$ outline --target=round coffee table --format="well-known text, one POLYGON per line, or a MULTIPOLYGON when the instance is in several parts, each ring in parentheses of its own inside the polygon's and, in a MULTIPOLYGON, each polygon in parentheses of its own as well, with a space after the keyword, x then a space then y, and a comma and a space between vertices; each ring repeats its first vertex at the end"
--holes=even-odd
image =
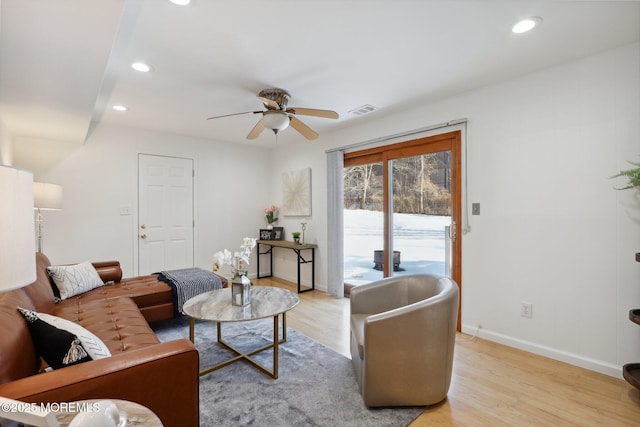
POLYGON ((285 289, 267 286, 252 286, 251 291, 251 304, 243 307, 231 305, 231 290, 228 288, 216 290, 204 293, 190 299, 183 305, 183 312, 190 317, 189 326, 190 341, 194 342, 194 330, 195 320, 217 321, 217 340, 219 344, 234 352, 237 356, 200 371, 201 376, 240 360, 246 360, 263 372, 274 378, 278 378, 278 348, 279 344, 286 342, 286 312, 295 307, 300 301, 297 295, 285 289), (268 318, 273 316, 273 325, 274 329, 273 342, 257 349, 244 353, 234 347, 222 339, 222 333, 221 324, 227 322, 240 322, 268 318), (251 356, 273 347, 273 369, 269 369, 255 360, 251 356), (279 318, 282 314, 282 339, 279 339, 279 318))

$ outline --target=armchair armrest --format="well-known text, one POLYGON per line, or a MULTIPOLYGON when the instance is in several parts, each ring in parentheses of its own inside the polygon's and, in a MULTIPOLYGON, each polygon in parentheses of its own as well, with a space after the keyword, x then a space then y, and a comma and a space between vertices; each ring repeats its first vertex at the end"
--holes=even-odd
POLYGON ((74 401, 88 399, 106 399, 110 398, 128 400, 144 405, 158 415, 165 426, 173 425, 198 426, 199 420, 199 357, 198 352, 191 342, 185 339, 180 339, 126 352, 109 357, 84 363, 45 373, 35 375, 0 385, 0 395, 30 403, 74 401))
POLYGON ((424 301, 412 305, 406 306, 380 313, 369 315, 364 321, 364 354, 372 361, 371 357, 381 356, 394 358, 386 354, 390 348, 402 348, 404 353, 417 352, 425 343, 423 337, 428 336, 435 325, 428 325, 429 310, 424 301))

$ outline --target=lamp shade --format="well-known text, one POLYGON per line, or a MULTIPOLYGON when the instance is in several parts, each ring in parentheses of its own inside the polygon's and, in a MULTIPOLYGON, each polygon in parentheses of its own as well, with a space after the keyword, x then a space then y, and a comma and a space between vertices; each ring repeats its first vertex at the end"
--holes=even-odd
POLYGON ((263 123, 265 127, 272 130, 276 132, 286 129, 289 125, 290 120, 288 116, 285 112, 278 110, 268 110, 263 112, 263 123))
POLYGON ((35 281, 36 277, 35 252, 35 233, 33 209, 33 176, 31 172, 0 165, 0 292, 23 287, 35 281))
POLYGON ((62 188, 60 185, 38 182, 33 183, 34 204, 33 208, 44 210, 58 210, 62 209, 62 188))

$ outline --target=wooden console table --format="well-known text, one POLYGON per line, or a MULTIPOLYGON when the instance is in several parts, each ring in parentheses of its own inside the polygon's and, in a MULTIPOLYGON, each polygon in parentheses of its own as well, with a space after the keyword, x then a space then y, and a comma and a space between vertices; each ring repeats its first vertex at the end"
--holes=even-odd
POLYGON ((279 240, 257 240, 257 279, 264 278, 273 277, 273 251, 274 247, 289 249, 293 250, 297 256, 297 283, 298 293, 302 293, 308 291, 315 290, 315 269, 314 258, 317 245, 313 244, 297 244, 291 241, 279 240), (311 288, 301 289, 301 264, 311 264, 311 288), (269 255, 270 267, 268 275, 260 275, 260 261, 261 255, 269 255), (305 251, 310 251, 310 258, 304 258, 302 252, 305 251), (261 245, 268 246, 268 248, 265 252, 261 252, 261 245))

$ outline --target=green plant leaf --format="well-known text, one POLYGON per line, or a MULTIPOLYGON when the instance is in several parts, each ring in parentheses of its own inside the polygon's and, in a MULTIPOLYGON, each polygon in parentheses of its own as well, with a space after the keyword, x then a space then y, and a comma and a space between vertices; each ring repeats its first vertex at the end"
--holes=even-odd
POLYGON ((632 165, 637 167, 633 169, 624 170, 610 178, 627 177, 628 181, 627 185, 621 188, 615 188, 618 190, 622 190, 636 188, 640 188, 640 163, 628 161, 632 165))

